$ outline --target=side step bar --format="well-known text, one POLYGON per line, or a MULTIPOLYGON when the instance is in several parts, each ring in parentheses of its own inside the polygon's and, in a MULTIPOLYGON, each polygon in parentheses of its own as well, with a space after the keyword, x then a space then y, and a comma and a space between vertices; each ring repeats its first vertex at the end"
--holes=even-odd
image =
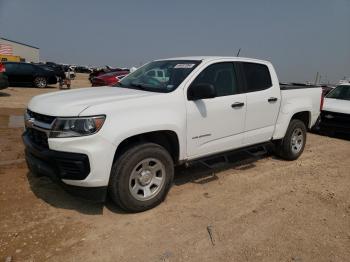
POLYGON ((271 147, 272 142, 265 143, 248 147, 217 154, 206 157, 188 162, 185 164, 190 165, 195 163, 199 163, 211 169, 216 169, 224 166, 230 163, 234 163, 234 162, 249 158, 249 157, 256 160, 264 156, 268 153, 267 147, 271 147), (243 153, 246 157, 241 157, 243 153))

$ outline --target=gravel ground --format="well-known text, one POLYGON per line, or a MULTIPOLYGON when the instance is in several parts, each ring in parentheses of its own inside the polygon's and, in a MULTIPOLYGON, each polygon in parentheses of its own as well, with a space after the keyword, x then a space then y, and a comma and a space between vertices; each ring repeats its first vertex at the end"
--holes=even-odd
MULTIPOLYGON (((218 169, 211 170, 199 165, 188 168, 177 168, 174 184, 165 202, 152 210, 137 214, 125 214, 108 201, 104 204, 95 204, 72 197, 45 177, 38 178, 29 173, 25 163, 21 138, 22 129, 20 116, 32 95, 58 90, 56 86, 46 89, 24 88, 9 88, 0 94, 0 261, 78 261, 350 261, 350 140, 309 134, 305 151, 299 160, 290 162, 278 159, 271 155, 254 158, 243 155, 233 156, 236 160, 218 169)), ((74 87, 88 86, 87 75, 80 74, 72 83, 74 87)))

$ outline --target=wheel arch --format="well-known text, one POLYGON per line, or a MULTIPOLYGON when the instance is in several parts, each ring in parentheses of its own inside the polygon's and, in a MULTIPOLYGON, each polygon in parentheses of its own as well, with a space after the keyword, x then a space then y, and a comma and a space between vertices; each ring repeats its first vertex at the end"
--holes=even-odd
POLYGON ((131 147, 137 144, 144 143, 148 142, 157 144, 163 147, 168 151, 176 165, 179 161, 180 149, 180 145, 178 136, 175 131, 169 130, 160 130, 158 131, 152 131, 144 133, 133 135, 125 139, 119 143, 115 152, 113 163, 127 150, 131 147))
POLYGON ((301 121, 305 124, 306 128, 310 128, 311 116, 311 112, 309 111, 301 111, 303 112, 298 112, 293 115, 292 116, 289 122, 291 122, 293 119, 297 119, 301 121))
POLYGON ((311 128, 311 119, 311 113, 308 108, 300 111, 296 111, 290 114, 281 112, 276 124, 275 130, 273 136, 273 140, 277 140, 283 138, 287 130, 290 123, 293 119, 297 119, 303 122, 305 125, 307 129, 311 128))

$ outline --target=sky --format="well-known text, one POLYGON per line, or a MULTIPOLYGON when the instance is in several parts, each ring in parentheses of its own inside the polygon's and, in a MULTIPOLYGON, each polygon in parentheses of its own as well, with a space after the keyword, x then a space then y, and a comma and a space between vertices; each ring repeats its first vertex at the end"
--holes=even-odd
POLYGON ((180 56, 209 55, 233 56, 241 49, 240 56, 269 60, 273 63, 281 81, 292 82, 314 81, 317 71, 321 76, 321 81, 337 82, 344 77, 350 77, 350 0, 215 0, 179 0, 175 1, 163 0, 142 1, 130 0, 123 1, 113 0, 98 1, 80 0, 0 0, 0 36, 40 47, 40 60, 83 65, 137 66, 155 59, 180 56))

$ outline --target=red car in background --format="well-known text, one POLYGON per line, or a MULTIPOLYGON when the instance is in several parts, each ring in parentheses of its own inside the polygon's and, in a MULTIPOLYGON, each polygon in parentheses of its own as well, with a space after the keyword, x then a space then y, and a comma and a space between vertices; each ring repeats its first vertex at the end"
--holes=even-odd
POLYGON ((125 76, 129 74, 129 70, 122 70, 118 71, 115 71, 106 73, 92 78, 91 80, 92 86, 96 87, 97 86, 109 86, 113 85, 117 83, 125 76))

